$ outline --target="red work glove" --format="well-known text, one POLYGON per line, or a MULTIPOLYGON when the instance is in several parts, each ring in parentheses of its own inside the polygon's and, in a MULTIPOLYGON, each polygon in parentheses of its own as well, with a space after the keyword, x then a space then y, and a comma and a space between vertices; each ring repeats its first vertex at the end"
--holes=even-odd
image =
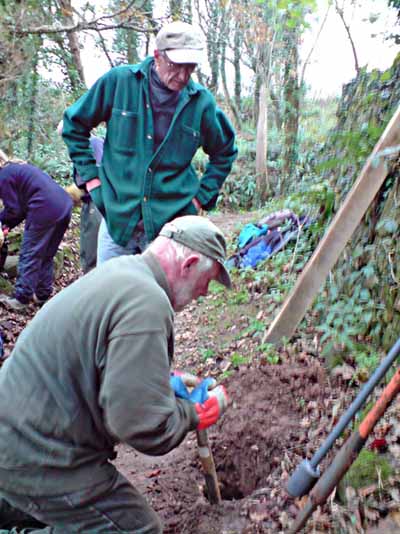
POLYGON ((203 430, 216 423, 219 418, 226 410, 229 400, 225 387, 221 385, 211 390, 208 395, 208 399, 203 403, 195 403, 195 408, 199 419, 199 423, 197 427, 198 430, 203 430))

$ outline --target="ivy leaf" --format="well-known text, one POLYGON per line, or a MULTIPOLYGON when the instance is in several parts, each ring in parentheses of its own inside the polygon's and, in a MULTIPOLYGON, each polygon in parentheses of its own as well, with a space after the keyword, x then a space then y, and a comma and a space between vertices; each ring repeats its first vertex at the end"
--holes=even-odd
POLYGON ((397 231, 399 226, 396 220, 386 218, 379 222, 377 226, 377 231, 380 236, 391 235, 395 234, 397 231))

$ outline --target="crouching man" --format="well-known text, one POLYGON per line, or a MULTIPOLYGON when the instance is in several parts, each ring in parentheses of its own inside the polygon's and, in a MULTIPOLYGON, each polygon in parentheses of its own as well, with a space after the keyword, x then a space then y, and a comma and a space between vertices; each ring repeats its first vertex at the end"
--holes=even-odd
POLYGON ((22 511, 47 526, 29 532, 64 533, 68 532, 101 533, 162 533, 161 521, 143 497, 116 469, 110 461, 115 457, 114 445, 124 441, 137 450, 150 455, 163 455, 179 445, 189 431, 215 423, 228 404, 223 386, 214 388, 202 405, 176 397, 170 381, 170 367, 173 356, 173 331, 174 311, 182 310, 190 301, 206 294, 211 280, 216 280, 230 288, 229 276, 223 264, 226 252, 225 240, 219 229, 206 218, 186 215, 167 224, 142 255, 116 257, 80 279, 51 299, 37 314, 20 336, 11 355, 0 370, 0 496, 4 509, 22 511))

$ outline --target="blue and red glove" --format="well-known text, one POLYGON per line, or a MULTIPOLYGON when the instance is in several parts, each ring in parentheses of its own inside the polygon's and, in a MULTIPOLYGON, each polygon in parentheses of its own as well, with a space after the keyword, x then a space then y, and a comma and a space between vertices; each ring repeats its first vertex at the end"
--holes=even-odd
POLYGON ((224 386, 217 386, 216 380, 212 378, 201 379, 198 377, 189 373, 177 371, 171 374, 170 381, 171 387, 174 391, 176 396, 194 403, 197 414, 200 420, 197 430, 201 430, 207 428, 216 422, 221 415, 225 412, 228 404, 228 396, 224 386), (188 387, 194 388, 190 393, 188 387))
POLYGON ((198 430, 203 430, 216 423, 219 418, 226 410, 229 401, 225 386, 220 385, 208 392, 208 398, 202 403, 195 403, 195 407, 199 420, 198 430))

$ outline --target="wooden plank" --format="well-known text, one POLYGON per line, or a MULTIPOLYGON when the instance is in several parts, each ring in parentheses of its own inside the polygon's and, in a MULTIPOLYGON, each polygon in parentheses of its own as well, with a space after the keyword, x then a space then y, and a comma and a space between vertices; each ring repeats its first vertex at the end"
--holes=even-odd
POLYGON ((400 144, 400 106, 393 116, 364 166, 356 181, 330 225, 289 295, 285 300, 280 311, 270 326, 262 341, 277 344, 283 338, 290 339, 315 297, 357 226, 382 185, 388 173, 387 159, 377 154, 383 150, 400 144))

